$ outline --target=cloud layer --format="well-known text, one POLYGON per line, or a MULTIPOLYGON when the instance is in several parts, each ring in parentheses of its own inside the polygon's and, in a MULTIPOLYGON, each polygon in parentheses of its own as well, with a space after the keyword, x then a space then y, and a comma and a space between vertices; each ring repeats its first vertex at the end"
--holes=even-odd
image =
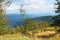
POLYGON ((7 8, 7 11, 15 11, 15 10, 19 10, 20 9, 20 4, 24 4, 24 8, 26 10, 27 13, 42 13, 42 12, 49 12, 52 11, 54 8, 53 7, 54 5, 52 3, 50 4, 48 1, 45 0, 20 0, 20 1, 19 0, 18 1, 15 1, 11 4, 11 6, 7 8), (19 1, 19 2, 18 1, 19 1))

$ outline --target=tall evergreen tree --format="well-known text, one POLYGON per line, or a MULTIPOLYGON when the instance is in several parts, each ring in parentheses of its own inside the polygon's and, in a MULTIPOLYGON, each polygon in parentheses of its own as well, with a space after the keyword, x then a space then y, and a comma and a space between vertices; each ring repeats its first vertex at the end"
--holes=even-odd
POLYGON ((11 2, 8 2, 4 3, 4 0, 0 0, 0 35, 4 33, 5 32, 7 27, 6 26, 7 22, 8 24, 8 20, 6 18, 5 12, 6 14, 5 9, 6 9, 5 6, 9 6, 11 2))
POLYGON ((57 15, 52 17, 53 21, 52 26, 56 27, 55 28, 56 30, 58 26, 59 27, 58 31, 60 31, 60 1, 58 0, 56 0, 56 5, 55 3, 56 7, 55 13, 57 13, 57 15))
POLYGON ((55 12, 60 14, 60 1, 58 0, 55 1, 58 3, 55 4, 57 7, 55 12))
POLYGON ((0 0, 0 26, 6 25, 7 23, 7 19, 4 17, 6 16, 5 13, 5 6, 11 5, 10 4, 10 2, 3 3, 4 1, 5 0, 0 0))
POLYGON ((57 6, 55 11, 57 14, 57 15, 53 17, 53 22, 54 20, 53 25, 56 26, 60 26, 60 1, 58 0, 56 0, 56 4, 55 5, 57 6))

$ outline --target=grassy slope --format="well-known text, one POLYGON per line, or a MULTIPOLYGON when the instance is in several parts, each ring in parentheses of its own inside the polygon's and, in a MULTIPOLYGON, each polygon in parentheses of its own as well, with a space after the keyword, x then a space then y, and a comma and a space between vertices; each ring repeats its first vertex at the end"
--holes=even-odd
POLYGON ((25 36, 23 36, 19 34, 14 34, 12 35, 8 35, 0 36, 0 40, 33 40, 25 36))
MULTIPOLYGON (((29 38, 29 37, 18 34, 14 34, 12 35, 8 35, 0 36, 0 40, 39 40, 37 39, 39 38, 34 37, 35 38, 29 38)), ((38 39, 40 40, 60 40, 60 37, 59 36, 60 34, 59 34, 54 37, 48 38, 41 38, 38 39)))
POLYGON ((27 37, 1 37, 0 40, 33 40, 27 37))

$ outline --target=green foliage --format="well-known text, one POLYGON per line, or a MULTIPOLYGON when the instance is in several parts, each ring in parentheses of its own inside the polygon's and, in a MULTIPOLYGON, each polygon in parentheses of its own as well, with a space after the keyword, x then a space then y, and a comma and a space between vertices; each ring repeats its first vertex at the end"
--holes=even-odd
POLYGON ((20 26, 17 26, 17 28, 14 28, 10 26, 3 26, 1 27, 0 25, 0 35, 9 34, 15 34, 20 32, 20 26))
POLYGON ((55 12, 58 13, 60 13, 60 1, 58 0, 55 1, 57 2, 56 5, 58 5, 55 12))
POLYGON ((56 0, 57 4, 56 2, 57 7, 55 11, 55 12, 59 14, 57 15, 53 17, 52 16, 53 21, 52 25, 55 26, 56 26, 60 27, 60 1, 58 0, 56 0))
POLYGON ((16 31, 19 32, 20 32, 21 28, 20 30, 20 26, 17 26, 16 31))
POLYGON ((22 25, 20 30, 22 31, 20 32, 25 34, 29 32, 29 31, 33 31, 31 32, 35 33, 35 29, 37 33, 39 30, 43 30, 48 27, 50 27, 49 22, 43 22, 36 20, 30 19, 32 18, 27 18, 26 20, 27 24, 22 25))
POLYGON ((7 33, 7 29, 6 25, 7 23, 7 19, 5 17, 4 12, 5 10, 3 8, 3 4, 1 3, 5 0, 0 0, 0 4, 1 2, 0 7, 0 36, 2 34, 6 34, 7 33))
POLYGON ((4 0, 0 0, 0 35, 11 33, 15 33, 11 30, 15 30, 15 29, 7 27, 8 21, 7 17, 6 19, 5 8, 2 6, 5 5, 9 5, 11 3, 9 2, 8 2, 4 4, 3 5, 4 0))
POLYGON ((1 27, 0 25, 0 35, 7 34, 8 32, 8 27, 3 26, 1 27))
MULTIPOLYGON (((59 26, 60 28, 60 1, 58 0, 56 0, 57 3, 56 4, 57 8, 56 8, 55 12, 58 13, 56 16, 52 17, 53 21, 51 25, 57 29, 59 26)), ((59 31, 58 29, 57 31, 59 31)))

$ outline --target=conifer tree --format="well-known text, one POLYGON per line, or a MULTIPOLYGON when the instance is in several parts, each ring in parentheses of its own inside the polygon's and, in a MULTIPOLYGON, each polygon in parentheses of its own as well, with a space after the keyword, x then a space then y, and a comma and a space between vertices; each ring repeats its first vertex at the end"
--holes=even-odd
POLYGON ((57 15, 52 17, 53 21, 52 26, 55 27, 55 28, 58 32, 60 32, 60 0, 56 0, 56 5, 55 3, 56 7, 55 13, 57 13, 57 15), (59 28, 58 30, 57 30, 58 26, 59 28))
POLYGON ((57 14, 57 15, 53 17, 53 22, 54 20, 53 25, 56 26, 60 26, 60 1, 58 0, 56 0, 56 4, 55 5, 57 6, 55 11, 57 14))
POLYGON ((9 6, 11 2, 7 2, 5 3, 4 4, 5 0, 0 0, 0 34, 3 34, 5 32, 6 26, 8 22, 8 20, 6 18, 5 12, 6 14, 5 10, 5 6, 9 6))

